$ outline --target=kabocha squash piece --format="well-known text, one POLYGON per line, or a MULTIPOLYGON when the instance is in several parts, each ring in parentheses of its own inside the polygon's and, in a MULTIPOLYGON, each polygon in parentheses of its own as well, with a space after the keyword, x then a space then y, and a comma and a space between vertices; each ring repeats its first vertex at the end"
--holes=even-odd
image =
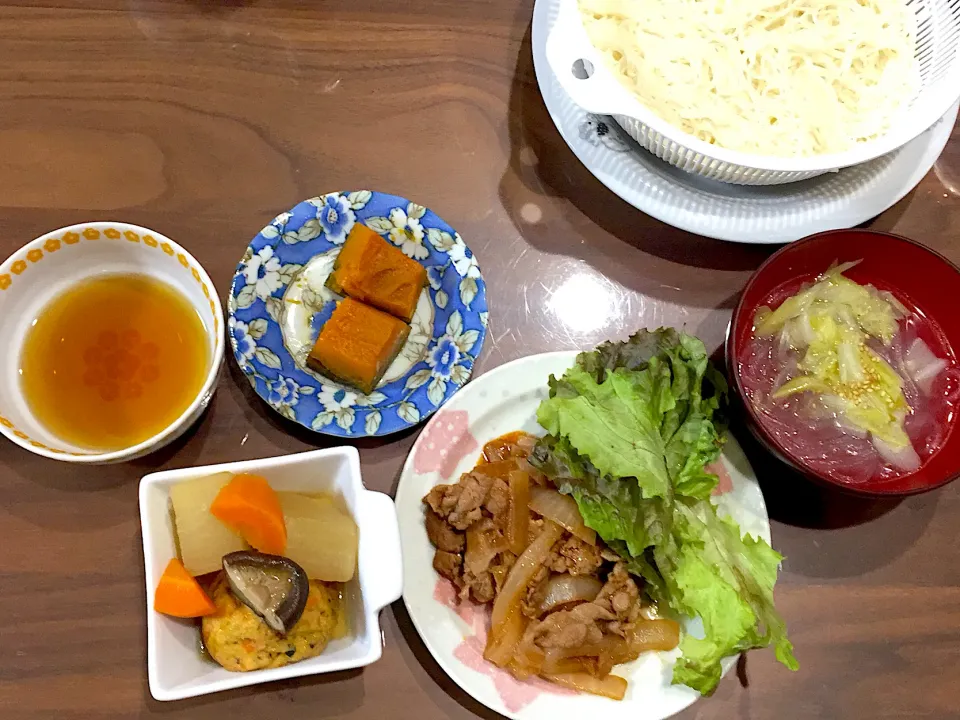
POLYGON ((410 327, 393 316, 348 297, 339 303, 328 321, 322 327, 314 347, 307 358, 308 366, 320 373, 370 394, 402 348, 410 331, 410 327))
POLYGON ((177 544, 181 561, 190 575, 197 576, 217 571, 221 566, 221 560, 224 555, 244 549, 246 545, 241 537, 211 514, 210 507, 220 491, 233 478, 231 473, 218 473, 210 476, 180 482, 171 486, 170 493, 174 516, 177 544))
POLYGON ((422 290, 426 284, 426 269, 365 225, 357 224, 352 230, 335 262, 333 271, 328 278, 327 286, 337 293, 349 296, 385 311, 407 322, 412 320, 422 290))
POLYGON ((194 618, 212 614, 216 611, 215 605, 196 580, 187 571, 179 560, 175 558, 170 560, 155 590, 154 609, 163 614, 181 618, 194 618))
POLYGON ((334 262, 334 267, 326 282, 327 287, 337 293, 343 295, 347 294, 341 284, 341 278, 351 274, 357 274, 361 266, 366 249, 373 243, 379 241, 385 243, 382 237, 364 225, 356 224, 349 234, 334 262))
POLYGON ((223 487, 210 507, 210 512, 218 519, 245 539, 252 547, 265 553, 280 555, 285 551, 287 539, 286 528, 281 507, 276 493, 265 479, 257 475, 240 474, 233 477, 228 484, 223 487))

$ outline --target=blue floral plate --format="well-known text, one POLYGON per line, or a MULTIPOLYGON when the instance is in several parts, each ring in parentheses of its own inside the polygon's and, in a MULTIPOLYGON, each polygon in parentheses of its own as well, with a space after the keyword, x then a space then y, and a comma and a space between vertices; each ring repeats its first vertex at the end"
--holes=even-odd
POLYGON ((228 305, 228 328, 235 358, 258 395, 283 416, 317 432, 348 437, 387 435, 417 424, 437 410, 467 381, 483 344, 487 322, 485 287, 476 259, 456 231, 430 210, 397 196, 368 191, 334 193, 308 200, 275 218, 251 242, 233 278, 228 305), (320 329, 332 313, 338 296, 324 286, 332 265, 353 225, 362 222, 426 267, 430 285, 421 294, 407 342, 375 391, 365 395, 308 369, 305 362, 320 329))

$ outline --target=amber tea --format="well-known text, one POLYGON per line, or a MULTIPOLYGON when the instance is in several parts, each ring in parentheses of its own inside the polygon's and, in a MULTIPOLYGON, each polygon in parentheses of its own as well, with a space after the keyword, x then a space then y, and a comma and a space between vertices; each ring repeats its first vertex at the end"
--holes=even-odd
POLYGON ((128 448, 152 437, 176 420, 196 398, 206 378, 210 356, 205 328, 197 311, 179 291, 159 280, 142 274, 101 276, 81 282, 58 296, 41 310, 26 337, 19 362, 23 394, 32 413, 56 437, 85 449, 106 452, 128 448))

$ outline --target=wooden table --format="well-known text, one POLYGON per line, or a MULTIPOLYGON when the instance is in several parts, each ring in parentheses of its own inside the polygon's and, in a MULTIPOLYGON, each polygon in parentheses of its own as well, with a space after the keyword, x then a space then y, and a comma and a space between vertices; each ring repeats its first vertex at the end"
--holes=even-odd
MULTIPOLYGON (((276 213, 323 191, 366 187, 402 194, 430 206, 458 228, 481 260, 491 305, 490 331, 477 374, 517 357, 548 350, 584 347, 644 325, 681 324, 718 348, 737 292, 770 250, 707 241, 661 225, 621 202, 588 174, 562 142, 545 111, 532 71, 529 28, 533 0, 324 0, 94 0, 84 3, 23 0, 0 4, 0 257, 47 230, 87 219, 121 219, 159 230, 189 247, 224 294, 247 241, 276 213), (598 311, 576 312, 587 298, 598 311)), ((141 462, 85 469, 40 459, 4 441, 0 448, 0 717, 12 720, 286 718, 493 718, 447 679, 422 645, 401 602, 384 612, 384 659, 363 671, 282 683, 169 704, 152 701, 146 684, 144 587, 137 505, 138 477, 152 470, 292 453, 332 442, 285 424, 256 398, 231 362, 208 414, 188 437, 141 462)), ((960 484, 900 502, 856 502, 810 488, 748 445, 767 492, 775 545, 787 556, 778 595, 802 667, 795 675, 776 665, 770 652, 758 652, 682 718, 960 718, 960 484)), ((869 225, 915 237, 960 262, 960 178, 945 176, 946 167, 869 225)), ((416 432, 380 442, 360 442, 366 485, 391 492, 416 432)), ((960 131, 946 150, 960 169, 960 131)))

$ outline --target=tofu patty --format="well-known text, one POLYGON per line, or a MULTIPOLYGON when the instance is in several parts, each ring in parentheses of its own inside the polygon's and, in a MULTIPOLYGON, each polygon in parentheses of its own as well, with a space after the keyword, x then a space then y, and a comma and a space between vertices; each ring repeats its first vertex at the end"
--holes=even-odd
POLYGON ((207 650, 214 659, 227 670, 240 672, 279 667, 319 655, 336 632, 342 610, 337 590, 318 581, 310 580, 307 604, 302 616, 285 637, 276 633, 258 616, 234 596, 223 573, 219 573, 209 592, 218 612, 202 619, 202 637, 207 650))

